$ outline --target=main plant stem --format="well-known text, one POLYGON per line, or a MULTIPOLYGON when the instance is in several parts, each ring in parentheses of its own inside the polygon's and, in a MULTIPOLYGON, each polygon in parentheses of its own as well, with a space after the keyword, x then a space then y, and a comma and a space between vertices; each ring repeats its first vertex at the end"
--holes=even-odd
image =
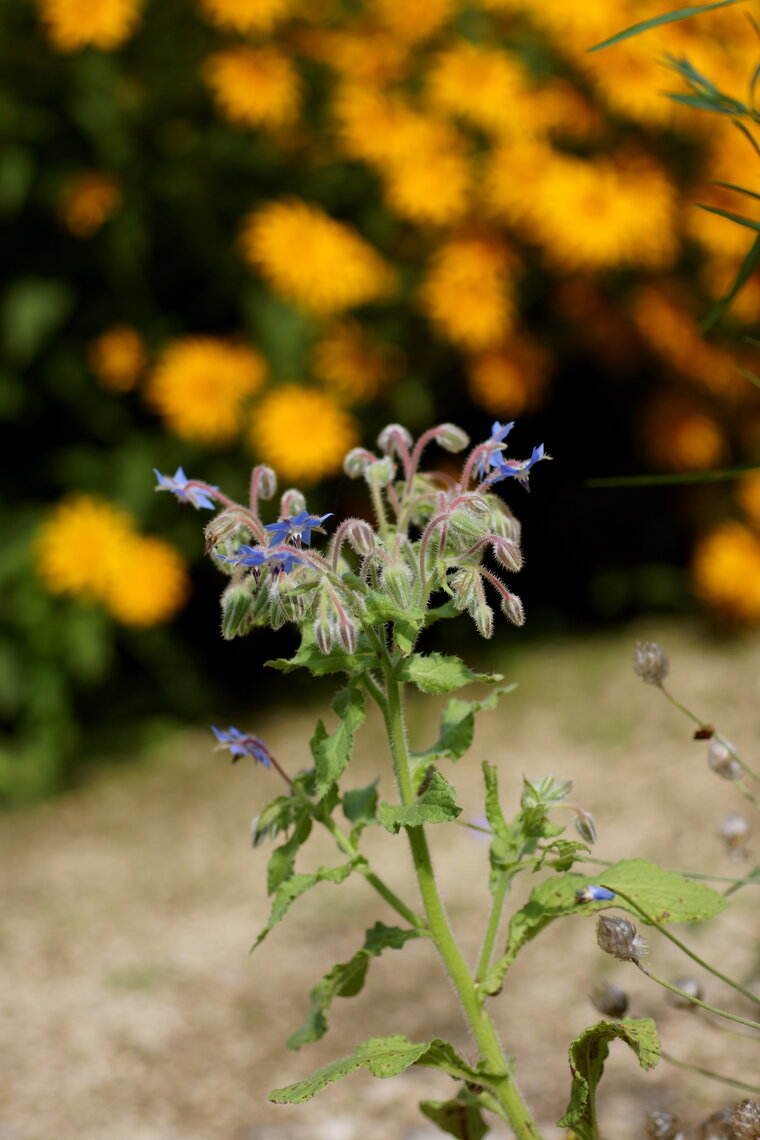
MULTIPOLYGON (((485 1081, 497 1099, 503 1119, 511 1126, 518 1140, 540 1140, 538 1129, 517 1088, 510 1063, 504 1052, 491 1019, 482 1005, 473 979, 449 925, 439 893, 424 829, 420 826, 406 828, 429 930, 450 979, 455 988, 481 1053, 489 1079, 485 1081)), ((403 686, 397 681, 390 661, 385 669, 386 683, 386 700, 381 708, 385 721, 394 764, 395 773, 403 804, 410 807, 415 801, 415 792, 411 780, 408 749, 402 707, 403 686)))

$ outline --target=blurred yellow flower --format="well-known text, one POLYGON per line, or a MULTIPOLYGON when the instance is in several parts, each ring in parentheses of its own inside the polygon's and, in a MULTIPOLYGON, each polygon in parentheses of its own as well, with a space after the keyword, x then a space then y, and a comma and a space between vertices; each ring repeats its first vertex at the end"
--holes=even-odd
POLYGON ((322 315, 334 314, 381 297, 391 289, 393 279, 391 271, 379 254, 350 227, 333 219, 318 207, 296 199, 269 202, 248 215, 244 221, 241 241, 244 255, 249 264, 260 272, 276 292, 303 309, 322 315))
POLYGON ((487 131, 500 132, 514 120, 521 120, 521 104, 528 92, 526 75, 521 65, 504 51, 484 47, 462 39, 441 52, 435 57, 426 79, 427 94, 433 106, 439 110, 459 117, 487 131))
POLYGON ((727 620, 741 623, 753 624, 760 621, 760 540, 749 528, 735 521, 727 521, 716 526, 700 538, 693 555, 692 571, 695 593, 727 620))
POLYGON ((299 384, 286 384, 267 393, 257 405, 251 416, 248 438, 250 445, 258 459, 274 468, 283 480, 303 483, 312 483, 339 471, 346 453, 358 443, 359 436, 357 422, 326 393, 299 384))
POLYGON ((506 418, 534 411, 542 405, 551 358, 546 350, 528 337, 520 336, 510 341, 502 347, 485 351, 471 358, 468 364, 469 392, 474 403, 495 417, 506 418))
POLYGON ((125 543, 132 540, 134 521, 129 513, 100 497, 75 492, 50 509, 38 533, 35 550, 37 570, 47 590, 52 593, 68 594, 94 600, 102 600, 125 543))
POLYGON ((280 20, 290 15, 294 5, 292 0, 199 0, 201 12, 211 22, 223 28, 233 30, 241 33, 269 31, 280 20))
POLYGON ((420 146, 401 159, 388 161, 384 171, 386 200, 391 210, 401 216, 419 224, 449 225, 462 219, 469 208, 473 184, 472 171, 459 139, 442 130, 438 139, 431 137, 421 142, 420 146))
POLYGON ((72 177, 61 191, 58 201, 58 214, 63 224, 74 236, 84 238, 93 236, 119 209, 121 202, 121 192, 117 180, 110 174, 100 171, 86 171, 72 177))
POLYGON ((117 325, 106 330, 89 344, 87 354, 90 367, 100 383, 107 390, 113 392, 125 392, 134 388, 143 372, 146 364, 146 355, 144 342, 137 330, 127 325, 117 325))
POLYGON ((513 328, 515 312, 513 286, 514 261, 496 238, 460 237, 442 244, 434 254, 420 288, 420 301, 427 316, 447 339, 464 348, 472 350, 484 349, 500 343, 513 328))
POLYGON ((369 0, 368 7, 401 41, 417 42, 427 38, 437 31, 454 15, 458 5, 457 0, 378 0, 369 0))
POLYGON ((266 376, 266 365, 260 354, 249 347, 210 337, 189 336, 168 343, 148 381, 146 395, 149 404, 164 420, 168 430, 185 439, 220 445, 228 444, 236 437, 243 423, 241 405, 245 398, 259 390, 266 376))
POLYGON ((323 337, 314 345, 312 368, 315 377, 328 386, 331 392, 349 402, 363 402, 373 399, 394 374, 396 362, 393 358, 393 352, 386 347, 374 344, 357 321, 339 321, 330 326, 323 337))
POLYGON ((62 52, 74 51, 90 46, 108 51, 119 47, 133 32, 140 16, 141 0, 36 0, 47 36, 53 47, 62 52))
POLYGON ((654 398, 644 409, 641 432, 645 449, 650 458, 663 470, 687 471, 708 469, 726 460, 728 452, 726 442, 718 424, 687 397, 679 394, 666 392, 654 398))
POLYGON ((297 30, 294 39, 299 51, 331 68, 344 79, 362 84, 374 84, 383 85, 396 82, 404 76, 409 55, 408 46, 386 30, 362 21, 343 28, 305 27, 297 30))
POLYGON ((251 127, 278 128, 292 123, 297 117, 300 103, 301 83, 297 70, 289 57, 272 47, 252 47, 240 44, 221 50, 208 57, 203 66, 203 76, 211 90, 220 113, 232 121, 251 127))
MULTIPOLYGON (((704 263, 700 276, 709 296, 716 302, 729 292, 737 277, 743 257, 716 257, 704 263)), ((755 324, 760 316, 760 277, 755 273, 742 286, 739 292, 733 299, 723 321, 742 324, 755 324)))
POLYGON ((744 511, 754 526, 760 529, 760 471, 751 471, 740 479, 736 485, 736 498, 744 511))
POLYGON ((490 214, 513 225, 522 226, 535 212, 538 193, 546 177, 547 171, 557 159, 557 151, 543 139, 534 138, 517 140, 501 140, 487 156, 482 189, 485 206, 490 214))
POLYGON ((139 627, 151 626, 168 621, 184 604, 189 593, 189 578, 184 560, 177 549, 160 538, 135 535, 122 548, 118 562, 109 578, 103 601, 106 609, 122 624, 139 627))

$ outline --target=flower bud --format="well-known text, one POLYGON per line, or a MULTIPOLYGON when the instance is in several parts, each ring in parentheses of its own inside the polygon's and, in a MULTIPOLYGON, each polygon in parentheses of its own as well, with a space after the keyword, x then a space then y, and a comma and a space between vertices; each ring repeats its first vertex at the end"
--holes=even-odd
POLYGON ((502 612, 507 619, 518 627, 525 623, 525 614, 523 605, 520 599, 517 595, 511 594, 507 597, 502 597, 501 606, 502 612))
POLYGON ((637 641, 633 657, 633 667, 636 674, 644 682, 650 684, 661 685, 669 671, 669 661, 662 648, 655 641, 637 641))
POLYGON ((357 519, 348 521, 345 532, 347 541, 357 554, 364 555, 372 553, 376 547, 377 537, 371 525, 364 520, 357 519))
POLYGON ((708 749, 708 763, 711 769, 722 778, 729 780, 738 780, 742 774, 742 768, 732 754, 733 746, 727 741, 722 740, 719 736, 714 736, 710 741, 708 749))
POLYGON ((760 1140, 760 1103, 747 1099, 736 1105, 733 1111, 733 1134, 736 1140, 760 1140))
POLYGON ((520 539, 521 535, 521 527, 519 521, 510 513, 506 510, 493 510, 490 515, 488 526, 489 530, 505 538, 517 543, 520 539))
POLYGON ((382 459, 377 460, 366 467, 364 473, 367 480, 379 486, 384 486, 390 483, 394 479, 397 467, 389 455, 382 459))
POLYGON ((253 610, 258 597, 253 595, 251 589, 253 582, 252 578, 248 577, 238 582, 230 582, 221 596, 221 607, 222 613, 221 630, 224 640, 230 640, 248 633, 255 623, 253 610))
POLYGON ((666 1000, 672 1008, 683 1011, 695 1011, 698 1007, 688 997, 693 997, 699 1000, 703 1000, 704 994, 703 987, 697 979, 689 977, 677 978, 673 983, 678 989, 688 996, 684 996, 668 991, 666 1000))
POLYGON ((596 844, 597 839, 597 834, 595 824, 592 816, 589 812, 577 807, 573 807, 576 814, 574 822, 576 829, 583 841, 590 845, 596 844))
POLYGON ((742 847, 749 837, 751 830, 748 820, 738 813, 729 813, 722 819, 719 829, 719 833, 727 848, 730 852, 742 847))
POLYGON ((459 610, 470 610, 477 602, 478 593, 480 586, 480 576, 475 568, 471 566, 463 566, 449 580, 449 587, 452 593, 454 605, 459 610))
POLYGON ((349 478, 357 478, 364 475, 369 465, 377 461, 377 457, 370 452, 363 448, 359 447, 350 450, 345 457, 343 465, 344 471, 349 478))
POLYGON ((313 626, 313 630, 316 644, 320 652, 325 655, 329 654, 331 650, 333 642, 333 629, 329 622, 321 620, 318 616, 314 621, 313 626))
POLYGON ((348 655, 355 653, 357 642, 357 632, 356 625, 348 616, 344 614, 338 624, 338 636, 342 646, 348 655))
POLYGON ((468 435, 460 428, 454 424, 446 422, 437 426, 434 430, 434 438, 439 445, 445 450, 452 453, 457 453, 469 446, 470 440, 468 435))
POLYGON ((402 563, 396 562, 388 565, 384 565, 382 569, 382 584, 384 589, 393 602, 401 608, 407 608, 411 602, 411 571, 402 563))
POLYGON ((645 1113, 645 1126, 647 1140, 681 1140, 683 1135, 678 1118, 674 1114, 664 1111, 655 1110, 645 1113))
POLYGON ((728 1108, 714 1113, 700 1126, 697 1132, 697 1140, 732 1140, 733 1134, 733 1112, 728 1108))
POLYGON ((275 472, 271 467, 264 465, 258 465, 254 469, 252 482, 255 479, 257 494, 260 499, 267 500, 273 498, 277 490, 277 477, 275 472))
POLYGON ((605 980, 594 988, 589 996, 592 1002, 598 1011, 606 1016, 617 1018, 625 1017, 629 1003, 628 994, 621 988, 605 980))
POLYGON ((413 445, 413 438, 407 429, 398 423, 391 423, 382 429, 377 440, 377 445, 385 455, 400 454, 402 450, 410 451, 413 445))
POLYGON ((297 515, 306 510, 306 499, 302 492, 296 488, 290 488, 284 492, 281 498, 280 509, 280 519, 287 519, 297 515))
POLYGON ((483 599, 479 599, 477 603, 469 610, 479 634, 484 638, 489 640, 492 636, 494 631, 494 617, 492 607, 483 599))
POLYGON ((518 546, 514 542, 499 536, 493 536, 492 549, 495 558, 506 568, 516 572, 520 570, 523 564, 522 554, 518 546))
POLYGON ((477 514, 467 506, 461 506, 454 509, 448 516, 448 525, 451 531, 467 540, 468 545, 487 535, 487 520, 477 514))
POLYGON ((601 915, 597 919, 596 935, 598 944, 600 948, 618 960, 638 963, 640 956, 646 952, 646 941, 638 935, 636 926, 626 918, 601 915))

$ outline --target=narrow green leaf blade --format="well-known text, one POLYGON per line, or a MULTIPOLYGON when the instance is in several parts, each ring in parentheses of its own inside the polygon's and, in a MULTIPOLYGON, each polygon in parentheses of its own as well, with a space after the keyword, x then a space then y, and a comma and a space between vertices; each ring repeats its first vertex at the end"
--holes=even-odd
POLYGON ((740 0, 718 0, 718 2, 704 5, 684 7, 638 23, 598 44, 589 49, 590 52, 598 51, 657 27, 737 3, 740 0))
POLYGON ((396 834, 401 828, 448 822, 458 817, 462 810, 456 803, 455 789, 438 772, 434 770, 425 790, 416 800, 414 804, 393 806, 387 803, 381 803, 378 812, 379 821, 391 834, 396 834))
POLYGON ((400 680, 413 682, 420 690, 427 693, 440 694, 448 693, 474 681, 494 683, 503 679, 501 674, 479 674, 472 671, 458 657, 435 652, 428 655, 414 654, 404 663, 399 675, 400 680))
POLYGON ((745 217, 723 209, 698 203, 699 208, 731 221, 744 227, 756 231, 760 231, 760 222, 745 217))
POLYGON ((558 1123, 559 1127, 588 1129, 592 1124, 591 1106, 593 1094, 603 1074, 604 1067, 609 1051, 609 1043, 616 1039, 622 1040, 634 1051, 642 1068, 648 1071, 655 1067, 660 1057, 660 1045, 654 1021, 648 1018, 626 1019, 619 1022, 601 1022, 587 1029, 571 1043, 569 1055, 572 1078, 570 1102, 565 1114, 558 1123))
POLYGON ((713 180, 713 184, 745 195, 757 200, 760 200, 760 194, 754 192, 748 189, 732 183, 725 182, 718 180, 713 180))
POLYGON ((734 299, 746 283, 760 262, 760 233, 753 243, 744 259, 730 290, 716 304, 702 323, 703 330, 707 330, 716 323, 730 306, 734 299))

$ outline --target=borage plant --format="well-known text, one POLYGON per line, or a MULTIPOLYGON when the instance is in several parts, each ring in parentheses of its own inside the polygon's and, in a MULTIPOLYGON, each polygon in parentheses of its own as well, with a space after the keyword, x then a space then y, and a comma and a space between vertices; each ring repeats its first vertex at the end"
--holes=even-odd
MULTIPOLYGON (((379 455, 359 447, 345 457, 346 474, 367 481, 375 523, 352 517, 337 523, 324 551, 312 548, 312 537, 324 534, 332 515, 311 515, 299 490, 284 492, 277 520, 263 523, 259 505, 277 492, 274 471, 260 465, 253 470, 248 506, 231 501, 217 488, 177 473, 159 477, 158 487, 197 507, 221 508, 206 529, 207 550, 229 580, 222 596, 222 633, 229 640, 260 626, 297 625, 302 641, 293 658, 268 663, 285 672, 300 668, 344 678, 332 704, 339 725, 330 733, 320 719, 311 741, 313 768, 292 778, 262 740, 232 727, 215 730, 219 746, 277 771, 287 787, 258 817, 253 842, 285 836, 267 864, 272 912, 255 945, 259 945, 297 899, 319 882, 339 883, 360 874, 404 925, 374 924, 350 961, 335 965, 312 991, 309 1018, 287 1041, 295 1049, 324 1035, 331 1000, 360 991, 372 958, 420 937, 431 938, 456 992, 478 1055, 466 1060, 440 1038, 415 1043, 400 1035, 366 1039, 352 1054, 271 1095, 277 1103, 300 1103, 359 1067, 386 1078, 417 1064, 441 1069, 460 1083, 458 1094, 446 1102, 423 1101, 421 1110, 445 1132, 469 1140, 489 1130, 483 1112, 501 1117, 521 1140, 537 1140, 539 1129, 517 1086, 514 1061, 502 1049, 492 1010, 516 956, 539 932, 559 917, 618 906, 646 924, 693 921, 717 914, 726 904, 718 893, 641 860, 625 860, 605 869, 602 884, 570 869, 587 855, 595 837, 593 819, 581 809, 573 808, 580 839, 567 839, 551 814, 566 801, 571 785, 548 776, 524 782, 519 807, 510 820, 501 808, 497 768, 484 762, 485 810, 489 833, 491 910, 475 967, 466 962, 444 911, 426 837, 426 827, 453 824, 461 813, 455 790, 439 766, 460 759, 470 747, 476 713, 493 707, 505 691, 500 674, 476 674, 460 658, 417 649, 421 633, 433 623, 468 612, 482 637, 493 636, 495 598, 504 617, 518 626, 524 622, 523 606, 499 575, 521 569, 520 526, 494 488, 512 478, 526 487, 532 467, 546 456, 541 445, 521 462, 505 456, 509 425, 494 424, 490 437, 469 452, 458 479, 445 470, 420 471, 423 452, 433 443, 452 453, 470 446, 463 430, 443 423, 414 441, 402 426, 391 424, 378 437, 379 455), (379 708, 386 731, 399 802, 378 802, 377 782, 344 791, 342 784, 369 698, 379 708), (495 687, 483 700, 450 699, 442 714, 439 738, 423 752, 410 752, 404 718, 405 691, 410 684, 426 694, 448 694, 476 681, 495 687), (373 868, 361 850, 362 832, 375 825, 409 842, 420 898, 402 900, 373 868), (316 823, 329 830, 342 857, 337 866, 295 872, 296 857, 316 823), (544 873, 525 906, 512 913, 505 942, 498 942, 505 907, 515 875, 544 873)), ((624 1039, 647 1069, 656 1063, 659 1046, 652 1021, 643 1017, 598 1022, 571 1045, 572 1095, 561 1124, 587 1140, 596 1139, 595 1091, 611 1039, 624 1039)), ((630 921, 615 917, 599 942, 616 956, 638 961, 641 944, 630 921)))

